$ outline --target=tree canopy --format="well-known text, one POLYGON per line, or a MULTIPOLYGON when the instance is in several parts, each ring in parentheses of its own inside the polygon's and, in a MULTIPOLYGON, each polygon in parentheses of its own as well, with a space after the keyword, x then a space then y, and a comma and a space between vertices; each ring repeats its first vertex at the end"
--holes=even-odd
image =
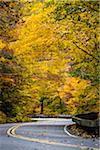
POLYGON ((72 114, 96 111, 98 111, 99 95, 99 51, 98 53, 99 41, 98 31, 99 25, 99 19, 98 15, 99 7, 99 3, 97 0, 93 1, 89 1, 77 0, 73 1, 69 0, 63 0, 59 1, 57 0, 41 1, 33 0, 30 2, 24 1, 4 2, 0 2, 0 72, 0 103, 1 113, 5 116, 9 117, 18 121, 22 120, 24 121, 27 114, 41 113, 41 102, 43 102, 44 110, 43 108, 42 113, 47 114, 72 114))

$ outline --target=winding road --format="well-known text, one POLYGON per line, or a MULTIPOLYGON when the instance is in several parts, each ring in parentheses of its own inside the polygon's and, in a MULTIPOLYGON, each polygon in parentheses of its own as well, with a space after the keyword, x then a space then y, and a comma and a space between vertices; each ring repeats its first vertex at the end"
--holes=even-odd
POLYGON ((99 146, 98 139, 85 139, 78 137, 72 137, 66 133, 65 129, 65 125, 68 125, 72 123, 71 119, 63 119, 49 118, 35 119, 37 118, 31 120, 36 120, 38 121, 29 123, 7 124, 1 124, 0 127, 0 150, 85 150, 86 148, 95 149, 93 150, 98 149, 99 146))

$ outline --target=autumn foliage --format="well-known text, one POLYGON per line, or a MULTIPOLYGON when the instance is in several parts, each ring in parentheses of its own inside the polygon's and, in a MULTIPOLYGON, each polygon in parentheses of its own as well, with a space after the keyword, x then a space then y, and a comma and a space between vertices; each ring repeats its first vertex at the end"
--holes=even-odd
POLYGON ((27 2, 23 1, 16 2, 0 2, 0 106, 2 114, 11 120, 16 121, 26 121, 26 115, 35 113, 33 114, 41 113, 41 101, 42 99, 44 109, 42 110, 44 114, 73 114, 96 111, 97 112, 99 108, 99 78, 98 80, 99 72, 99 63, 98 44, 99 38, 98 34, 99 22, 98 18, 99 2, 97 1, 63 0, 35 1, 27 2))

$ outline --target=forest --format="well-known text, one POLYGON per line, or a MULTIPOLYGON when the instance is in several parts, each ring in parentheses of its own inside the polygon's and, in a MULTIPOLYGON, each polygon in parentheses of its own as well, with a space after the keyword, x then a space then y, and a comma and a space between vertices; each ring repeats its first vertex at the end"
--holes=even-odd
POLYGON ((88 112, 98 112, 99 110, 99 39, 99 0, 88 1, 80 0, 14 0, 10 1, 0 1, 0 123, 10 122, 29 121, 28 114, 43 114, 47 115, 50 114, 54 115, 61 114, 78 114, 88 112))

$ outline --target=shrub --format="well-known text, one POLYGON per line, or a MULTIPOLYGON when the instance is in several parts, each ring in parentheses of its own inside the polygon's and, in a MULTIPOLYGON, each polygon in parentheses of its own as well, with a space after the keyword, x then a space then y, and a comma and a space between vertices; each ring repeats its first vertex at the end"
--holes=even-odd
POLYGON ((0 113, 0 123, 6 123, 6 116, 1 110, 0 113))

